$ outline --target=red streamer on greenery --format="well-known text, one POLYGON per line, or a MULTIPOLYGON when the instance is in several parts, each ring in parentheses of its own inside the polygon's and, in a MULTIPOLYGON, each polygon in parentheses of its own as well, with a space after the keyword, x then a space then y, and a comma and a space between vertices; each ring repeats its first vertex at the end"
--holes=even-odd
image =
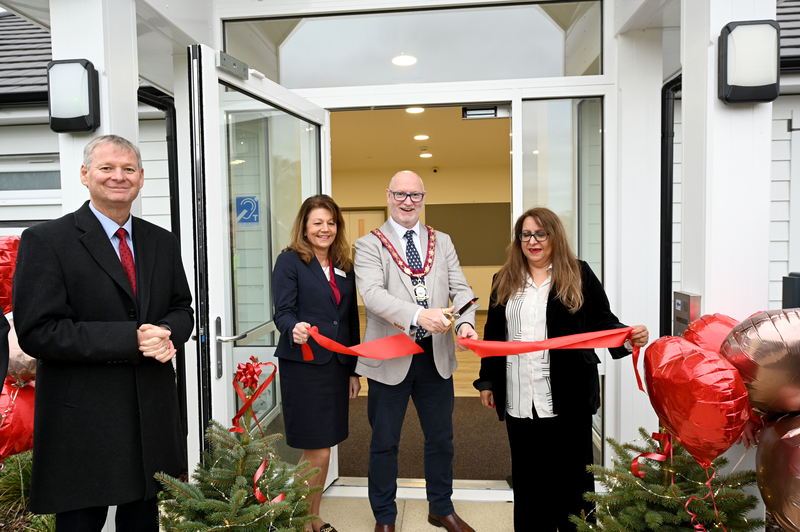
MULTIPOLYGON (((239 424, 240 418, 249 411, 263 436, 263 431, 252 408, 253 403, 273 380, 277 371, 275 364, 270 362, 266 363, 258 362, 257 357, 251 356, 249 363, 239 363, 233 382, 234 388, 239 398, 243 401, 243 405, 232 420, 233 427, 228 430, 232 432, 243 433, 244 429, 239 424), (258 382, 264 366, 273 366, 270 376, 258 387, 258 382), (239 382, 254 391, 248 399, 239 382)), ((256 498, 260 503, 264 503, 268 500, 261 492, 257 485, 267 466, 268 455, 265 457, 253 478, 253 491, 256 498)), ((286 495, 282 493, 269 502, 271 504, 282 501, 286 495)))

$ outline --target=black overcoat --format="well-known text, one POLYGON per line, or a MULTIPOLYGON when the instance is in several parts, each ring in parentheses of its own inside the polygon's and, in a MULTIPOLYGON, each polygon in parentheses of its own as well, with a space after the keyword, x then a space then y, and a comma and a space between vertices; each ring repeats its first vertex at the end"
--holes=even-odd
MULTIPOLYGON (((600 392, 598 372, 599 359, 593 349, 551 349, 551 365, 550 374, 554 413, 595 413, 600 405, 600 392)), ((627 327, 611 312, 608 300, 602 285, 586 262, 580 261, 584 305, 573 315, 557 297, 557 286, 551 285, 548 297, 546 316, 547 339, 575 334, 627 327)), ((501 421, 505 418, 506 404, 506 357, 488 357, 482 359, 479 377, 473 384, 479 390, 492 390, 497 412, 501 421)), ((493 297, 490 302, 483 340, 506 341, 506 307, 499 304, 493 297)), ((630 354, 625 347, 608 349, 614 359, 618 359, 630 354)))
POLYGON ((160 471, 179 476, 186 468, 186 441, 181 429, 173 365, 142 356, 138 348, 137 329, 143 323, 169 326, 176 349, 188 340, 194 323, 190 295, 177 240, 170 232, 135 217, 132 230, 137 271, 138 303, 114 248, 87 202, 76 212, 27 229, 21 237, 13 286, 13 312, 21 349, 37 359, 33 461, 30 508, 34 513, 57 513, 85 507, 115 505, 156 496, 159 486, 152 476, 160 471))

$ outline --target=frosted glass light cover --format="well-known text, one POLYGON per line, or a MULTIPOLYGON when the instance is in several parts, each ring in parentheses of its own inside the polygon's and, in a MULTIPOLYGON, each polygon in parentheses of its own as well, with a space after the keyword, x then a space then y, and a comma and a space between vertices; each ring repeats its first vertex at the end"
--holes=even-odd
POLYGON ((750 25, 740 25, 733 29, 728 38, 727 84, 732 85, 749 87, 773 84, 777 82, 777 58, 778 36, 774 27, 766 24, 754 24, 750 25))
POLYGON ((49 71, 50 81, 50 86, 55 89, 50 92, 50 104, 51 116, 55 118, 73 118, 88 115, 90 111, 89 94, 89 75, 85 68, 79 63, 60 63, 52 66, 49 71))

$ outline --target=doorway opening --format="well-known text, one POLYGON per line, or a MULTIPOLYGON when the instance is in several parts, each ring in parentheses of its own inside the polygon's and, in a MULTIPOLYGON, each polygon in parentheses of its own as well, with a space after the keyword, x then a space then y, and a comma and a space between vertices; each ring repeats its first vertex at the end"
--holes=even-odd
MULTIPOLYGON (((467 280, 483 306, 476 314, 476 329, 482 337, 492 277, 503 263, 511 226, 512 187, 511 182, 511 120, 502 105, 426 107, 422 112, 411 113, 404 109, 378 109, 331 112, 331 195, 343 210, 351 247, 356 239, 387 221, 388 211, 385 191, 392 176, 399 170, 412 170, 423 179, 427 195, 421 221, 451 236, 467 280), (468 112, 475 108, 495 110, 491 113, 473 113, 468 112)), ((472 383, 478 376, 480 360, 473 352, 457 352, 459 366, 453 378, 456 398, 454 419, 455 445, 454 478, 461 480, 484 480, 505 481, 510 474, 510 460, 497 459, 497 445, 508 445, 504 425, 498 421, 494 412, 483 408, 472 383), (492 450, 481 449, 490 443, 492 450), (489 461, 481 456, 493 456, 489 461)), ((368 452, 371 431, 366 415, 367 381, 362 378, 362 393, 351 403, 350 437, 338 447, 340 483, 347 477, 366 477, 368 452)), ((399 477, 409 479, 423 479, 423 439, 412 401, 406 416, 399 456, 399 477)), ((366 320, 363 304, 359 299, 362 338, 366 320)))

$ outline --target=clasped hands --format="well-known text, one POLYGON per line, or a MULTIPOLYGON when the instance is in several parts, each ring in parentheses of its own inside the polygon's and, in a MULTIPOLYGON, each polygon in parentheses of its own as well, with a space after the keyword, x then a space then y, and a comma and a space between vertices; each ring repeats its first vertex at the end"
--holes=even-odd
MULTIPOLYGON (((422 309, 417 318, 417 325, 427 330, 433 334, 437 334, 444 333, 453 323, 449 317, 453 314, 456 307, 452 306, 446 309, 442 308, 422 309)), ((478 334, 469 323, 463 323, 459 329, 457 337, 476 340, 479 339, 478 334)), ((456 342, 456 348, 460 351, 465 351, 468 349, 458 342, 456 342)))
POLYGON ((146 357, 154 358, 158 361, 164 363, 172 359, 177 351, 174 346, 170 338, 171 332, 167 327, 148 324, 142 324, 137 331, 137 338, 140 352, 146 357))

